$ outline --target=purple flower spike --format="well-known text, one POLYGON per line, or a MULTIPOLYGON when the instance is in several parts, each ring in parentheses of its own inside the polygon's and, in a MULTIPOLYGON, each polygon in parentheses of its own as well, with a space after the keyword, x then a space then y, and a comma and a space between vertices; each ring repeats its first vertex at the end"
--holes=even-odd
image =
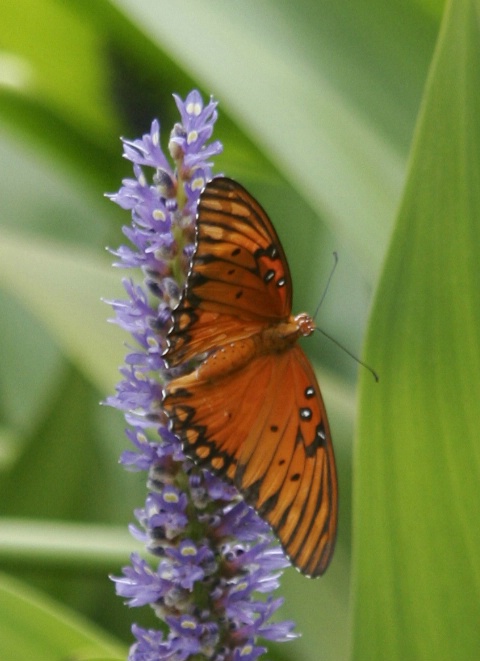
POLYGON ((254 661, 266 651, 256 643, 258 637, 281 642, 295 637, 292 622, 270 623, 270 619, 282 602, 272 598, 283 569, 289 565, 279 547, 275 545, 268 526, 244 503, 235 488, 195 465, 184 456, 179 439, 170 431, 161 405, 163 385, 169 376, 163 357, 172 310, 179 300, 193 250, 195 214, 201 189, 212 178, 211 159, 223 149, 219 142, 210 141, 217 116, 216 104, 212 99, 206 106, 196 89, 183 101, 175 95, 181 121, 173 127, 168 146, 173 166, 160 148, 160 124, 153 120, 150 132, 138 140, 124 140, 124 157, 132 162, 134 178, 124 180, 119 192, 109 198, 131 213, 131 225, 123 229, 129 244, 112 251, 120 268, 141 268, 144 280, 141 286, 128 279, 123 282, 128 299, 110 302, 116 314, 114 321, 130 333, 134 344, 121 369, 122 379, 108 403, 124 412, 129 427, 126 432, 133 449, 124 451, 120 459, 128 471, 146 471, 148 492, 144 506, 135 512, 139 527, 131 526, 132 535, 143 542, 152 559, 148 561, 133 553, 131 562, 115 580, 117 593, 133 608, 149 604, 168 627, 169 633, 132 626, 135 642, 130 650, 129 661, 184 661, 203 658, 218 661, 254 661))

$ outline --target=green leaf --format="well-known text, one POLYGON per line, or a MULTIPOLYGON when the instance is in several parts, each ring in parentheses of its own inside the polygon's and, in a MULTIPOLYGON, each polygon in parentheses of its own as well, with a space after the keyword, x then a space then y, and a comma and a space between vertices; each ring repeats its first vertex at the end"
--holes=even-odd
POLYGON ((44 324, 73 363, 83 372, 104 392, 109 392, 117 379, 117 369, 123 358, 122 340, 124 336, 119 330, 106 324, 107 316, 113 316, 101 297, 123 296, 118 274, 89 252, 70 244, 31 238, 2 230, 0 236, 0 286, 19 301, 44 324), (19 255, 23 256, 22 263, 19 269, 19 255))
POLYGON ((445 659, 462 661, 477 658, 480 647, 480 498, 480 434, 478 420, 480 396, 480 360, 479 339, 480 317, 480 7, 477 1, 448 2, 415 135, 407 184, 396 227, 375 302, 367 344, 367 359, 380 373, 380 384, 374 384, 368 374, 362 378, 356 471, 354 530, 354 635, 353 656, 355 660, 445 659))
POLYGON ((107 659, 116 659, 125 658, 125 650, 111 637, 105 634, 94 625, 43 595, 2 574, 0 578, 0 658, 7 660, 22 659, 33 661, 47 661, 55 659, 74 659, 84 661, 102 658, 107 659))
POLYGON ((54 567, 58 571, 59 567, 94 572, 105 575, 115 567, 126 563, 130 554, 134 551, 141 553, 144 551, 144 545, 134 541, 125 527, 94 524, 69 523, 60 521, 5 518, 1 517, 0 522, 0 556, 3 566, 21 567, 42 565, 54 567))

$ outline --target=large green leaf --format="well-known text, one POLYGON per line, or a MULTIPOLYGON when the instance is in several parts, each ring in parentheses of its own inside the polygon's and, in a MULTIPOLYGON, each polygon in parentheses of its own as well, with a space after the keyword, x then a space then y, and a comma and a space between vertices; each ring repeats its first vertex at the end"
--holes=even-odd
POLYGON ((408 181, 383 276, 377 293, 367 345, 368 359, 382 375, 377 386, 367 376, 362 379, 356 470, 354 544, 354 660, 446 659, 461 661, 478 658, 480 647, 480 433, 479 428, 480 374, 479 326, 480 322, 480 6, 477 0, 449 1, 429 77, 412 152, 408 181))

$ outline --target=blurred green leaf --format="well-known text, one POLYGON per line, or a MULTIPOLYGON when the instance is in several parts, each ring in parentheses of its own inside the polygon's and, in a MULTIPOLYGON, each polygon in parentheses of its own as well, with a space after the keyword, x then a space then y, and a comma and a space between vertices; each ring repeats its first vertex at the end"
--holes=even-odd
POLYGON ((133 550, 141 553, 144 547, 139 542, 135 542, 125 527, 117 527, 94 524, 69 523, 49 520, 18 519, 3 517, 0 521, 0 555, 2 566, 17 567, 33 566, 40 563, 46 566, 67 567, 86 572, 94 571, 106 574, 115 566, 125 564, 133 550))
POLYGON ((55 603, 49 598, 4 575, 0 579, 0 658, 6 660, 53 661, 57 659, 74 659, 80 661, 86 661, 100 658, 113 659, 125 658, 125 651, 119 643, 96 627, 68 609, 55 603))
POLYGON ((88 23, 82 21, 69 9, 67 4, 48 0, 40 0, 34 4, 24 0, 13 2, 6 0, 2 8, 0 75, 0 114, 21 135, 27 136, 35 144, 46 149, 46 153, 79 168, 92 182, 99 178, 113 186, 115 173, 121 172, 116 166, 112 172, 104 167, 107 160, 113 161, 121 126, 116 117, 107 88, 104 83, 105 75, 102 65, 102 41, 88 23))
POLYGON ((362 379, 356 472, 354 536, 354 660, 446 659, 460 661, 477 658, 480 647, 480 498, 480 438, 478 420, 480 393, 480 356, 478 336, 480 325, 480 166, 480 5, 474 0, 448 3, 427 85, 412 152, 408 181, 389 253, 375 302, 367 344, 367 359, 381 373, 378 386, 366 374, 362 379))
POLYGON ((123 358, 122 340, 125 335, 113 326, 106 328, 106 320, 111 312, 100 297, 124 297, 117 273, 91 254, 72 245, 30 238, 2 230, 0 234, 0 286, 14 296, 43 323, 73 362, 103 391, 109 392, 117 379, 117 369, 123 358), (19 268, 19 255, 22 255, 22 267, 19 268))

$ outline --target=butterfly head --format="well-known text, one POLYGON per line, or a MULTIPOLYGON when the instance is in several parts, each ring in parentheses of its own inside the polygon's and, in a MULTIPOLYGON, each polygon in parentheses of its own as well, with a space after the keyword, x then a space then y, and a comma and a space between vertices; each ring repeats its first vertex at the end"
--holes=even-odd
POLYGON ((314 332, 315 328, 315 323, 312 317, 306 313, 300 313, 294 318, 297 327, 301 335, 305 336, 309 336, 314 332))

